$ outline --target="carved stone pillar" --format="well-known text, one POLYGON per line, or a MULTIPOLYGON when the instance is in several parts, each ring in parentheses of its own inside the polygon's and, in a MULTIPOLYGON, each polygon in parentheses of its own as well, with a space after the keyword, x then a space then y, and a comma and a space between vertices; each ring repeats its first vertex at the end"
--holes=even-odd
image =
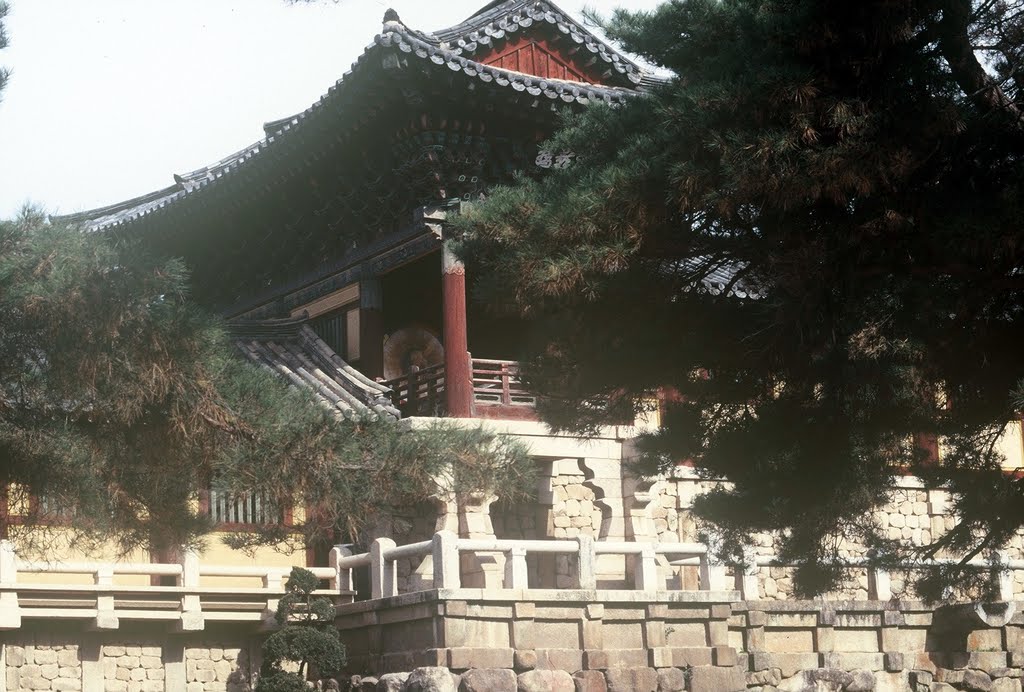
MULTIPOLYGON (((500 588, 504 580, 505 559, 503 554, 468 551, 460 556, 462 586, 470 588, 500 588)), ((459 505, 458 520, 460 538, 485 539, 496 539, 490 516, 490 506, 497 498, 493 495, 474 495, 459 505)))
MULTIPOLYGON (((429 498, 436 512, 434 533, 442 531, 450 531, 457 534, 459 526, 458 515, 458 508, 455 502, 446 495, 439 494, 429 498)), ((433 583, 434 575, 434 563, 432 554, 428 553, 409 576, 408 585, 408 590, 413 591, 435 588, 433 583)))
MULTIPOLYGON (((601 522, 595 534, 596 539, 606 541, 626 541, 626 524, 625 509, 626 503, 623 497, 623 466, 621 460, 601 458, 583 458, 578 461, 578 466, 585 476, 584 485, 594 491, 594 506, 601 511, 601 522)), ((598 588, 633 588, 628 579, 627 561, 625 556, 613 554, 602 554, 597 556, 595 568, 598 588)))

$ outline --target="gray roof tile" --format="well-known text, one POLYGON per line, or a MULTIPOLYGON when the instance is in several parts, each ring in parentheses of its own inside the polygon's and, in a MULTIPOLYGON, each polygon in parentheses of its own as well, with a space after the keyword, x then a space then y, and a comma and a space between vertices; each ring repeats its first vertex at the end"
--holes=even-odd
POLYGON ((301 319, 278 319, 274 320, 237 320, 229 323, 229 332, 236 346, 249 360, 266 368, 293 385, 310 391, 318 402, 341 418, 356 420, 371 418, 400 419, 400 413, 391 403, 389 388, 369 379, 347 364, 301 319))
MULTIPOLYGON (((512 0, 500 4, 455 27, 433 34, 411 30, 396 19, 385 21, 383 34, 378 35, 351 67, 319 100, 300 113, 266 123, 264 138, 209 165, 184 174, 175 174, 172 186, 109 206, 59 217, 63 221, 83 224, 92 230, 101 230, 129 224, 203 191, 229 177, 238 169, 261 157, 269 150, 289 146, 311 116, 341 99, 346 77, 368 64, 381 65, 379 53, 391 51, 407 57, 416 56, 427 66, 442 66, 473 79, 537 96, 545 96, 553 105, 557 102, 586 104, 590 102, 621 103, 637 93, 634 89, 542 78, 473 61, 464 46, 451 46, 437 36, 454 36, 471 23, 480 24, 485 39, 490 21, 503 21, 508 25, 526 26, 537 18, 574 27, 579 26, 549 3, 523 0, 512 0)), ((644 84, 654 78, 620 56, 580 27, 572 30, 584 38, 587 49, 599 53, 630 75, 637 75, 636 83, 644 84)))

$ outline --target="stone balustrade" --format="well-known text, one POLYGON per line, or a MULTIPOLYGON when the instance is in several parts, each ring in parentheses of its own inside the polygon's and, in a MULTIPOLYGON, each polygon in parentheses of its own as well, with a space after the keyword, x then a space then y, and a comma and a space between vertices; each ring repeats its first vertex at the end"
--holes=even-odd
MULTIPOLYGON (((273 616, 290 568, 231 566, 201 563, 196 552, 185 551, 180 563, 58 562, 31 562, 18 559, 13 543, 3 540, 0 544, 0 630, 20 629, 23 619, 59 619, 86 620, 96 630, 117 630, 123 620, 170 623, 178 631, 202 631, 208 622, 265 623, 273 616), (260 580, 259 588, 202 586, 203 577, 235 577, 241 582, 260 580), (132 576, 172 578, 174 585, 129 584, 120 579, 132 576), (68 583, 37 583, 30 578, 44 574, 68 575, 68 583), (92 583, 81 583, 83 575, 92 583)), ((328 588, 317 592, 345 602, 352 599, 353 593, 340 587, 339 571, 332 568, 308 568, 320 578, 328 581, 328 588)))
MULTIPOLYGON (((597 541, 587 535, 579 535, 570 540, 466 539, 448 531, 439 531, 430 539, 398 547, 389 537, 374 540, 368 553, 353 554, 348 547, 338 546, 331 553, 332 566, 342 589, 352 589, 352 569, 370 567, 371 598, 376 599, 400 595, 396 564, 401 559, 420 558, 432 561, 433 589, 456 589, 462 587, 460 566, 466 554, 502 555, 504 572, 484 587, 493 590, 522 590, 531 588, 527 566, 527 555, 554 554, 569 556, 574 567, 572 588, 590 590, 597 588, 595 565, 599 555, 613 555, 633 558, 632 590, 648 592, 663 591, 670 569, 676 567, 698 567, 698 591, 722 591, 735 588, 743 601, 759 601, 765 591, 761 582, 764 567, 790 567, 773 556, 749 552, 747 565, 718 565, 706 546, 698 543, 676 543, 597 541), (659 565, 659 558, 675 557, 666 566, 659 565)), ((997 553, 993 562, 976 559, 966 563, 980 570, 996 570, 1000 590, 999 601, 1014 601, 1015 574, 1024 572, 1024 559, 1010 559, 1006 553, 997 553)), ((888 601, 893 597, 890 570, 875 565, 867 556, 851 556, 845 560, 849 568, 867 570, 869 600, 888 601)), ((896 569, 909 570, 955 562, 952 558, 900 565, 896 569)), ((687 592, 685 580, 681 571, 676 578, 676 590, 687 592)))

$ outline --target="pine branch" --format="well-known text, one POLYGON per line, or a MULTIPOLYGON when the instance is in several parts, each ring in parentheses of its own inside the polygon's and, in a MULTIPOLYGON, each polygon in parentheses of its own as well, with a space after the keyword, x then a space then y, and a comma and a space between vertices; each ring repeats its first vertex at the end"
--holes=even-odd
POLYGON ((938 23, 939 39, 943 54, 954 78, 964 93, 982 112, 992 114, 1001 125, 1009 129, 1017 138, 1024 133, 1024 114, 1018 106, 987 73, 977 57, 969 35, 972 5, 971 0, 941 0, 942 16, 938 23))

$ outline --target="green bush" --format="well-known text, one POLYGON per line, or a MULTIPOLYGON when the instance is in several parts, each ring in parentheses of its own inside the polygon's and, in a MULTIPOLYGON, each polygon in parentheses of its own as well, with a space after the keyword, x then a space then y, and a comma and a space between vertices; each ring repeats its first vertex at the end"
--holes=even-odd
POLYGON ((339 641, 338 633, 334 626, 335 608, 327 598, 311 596, 318 584, 318 578, 308 570, 294 566, 285 585, 286 592, 279 602, 275 617, 281 628, 267 639, 263 646, 263 662, 255 692, 305 692, 307 676, 312 673, 321 678, 337 677, 346 662, 345 648, 339 641), (284 670, 285 661, 299 665, 297 671, 284 670))

